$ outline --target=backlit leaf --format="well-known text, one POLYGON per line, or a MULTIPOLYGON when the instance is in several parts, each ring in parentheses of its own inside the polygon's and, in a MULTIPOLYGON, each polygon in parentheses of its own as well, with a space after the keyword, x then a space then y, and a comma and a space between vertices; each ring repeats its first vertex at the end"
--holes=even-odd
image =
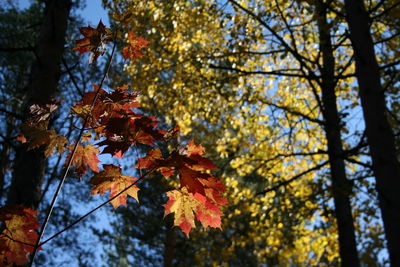
MULTIPOLYGON (((75 165, 75 169, 79 176, 80 175, 85 174, 88 166, 92 171, 97 172, 99 172, 99 168, 98 165, 99 161, 97 155, 99 153, 99 149, 89 144, 90 145, 82 145, 78 144, 77 148, 72 161, 72 165, 75 165)), ((72 150, 71 152, 68 156, 66 162, 68 161, 72 154, 72 150)), ((70 146, 70 149, 72 149, 72 146, 70 146)))
POLYGON ((36 218, 36 212, 31 209, 16 205, 8 206, 0 208, 0 221, 4 224, 4 229, 0 236, 0 266, 13 266, 13 264, 22 265, 27 262, 29 254, 33 252, 35 242, 37 241, 38 235, 36 231, 40 226, 36 218))
POLYGON ((132 185, 136 180, 138 178, 127 176, 123 176, 121 173, 121 168, 113 165, 104 165, 104 170, 94 175, 90 182, 93 186, 91 192, 92 195, 99 194, 103 194, 110 189, 110 198, 112 198, 125 189, 130 186, 132 186, 114 199, 111 202, 114 208, 116 208, 121 205, 126 205, 126 200, 128 195, 134 198, 138 201, 138 194, 139 189, 136 185, 132 185))

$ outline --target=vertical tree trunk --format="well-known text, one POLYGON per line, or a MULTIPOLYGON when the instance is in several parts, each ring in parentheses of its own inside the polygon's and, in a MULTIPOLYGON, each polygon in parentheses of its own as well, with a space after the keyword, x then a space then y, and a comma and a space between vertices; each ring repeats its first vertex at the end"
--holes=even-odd
POLYGON ((0 201, 2 201, 4 189, 4 185, 5 177, 7 170, 7 169, 9 162, 10 148, 8 144, 3 144, 3 148, 0 153, 0 201))
POLYGON ((168 218, 166 233, 164 245, 164 267, 172 267, 173 265, 174 256, 175 244, 175 234, 172 221, 170 218, 168 218))
MULTIPOLYGON (((50 0, 47 1, 40 33, 35 52, 36 58, 31 70, 30 78, 26 93, 26 111, 30 105, 36 103, 42 104, 47 102, 55 95, 60 74, 60 63, 64 46, 68 19, 71 6, 70 0, 50 0)), ((24 146, 20 146, 17 150, 14 162, 14 168, 12 181, 8 198, 8 204, 18 204, 35 209, 38 207, 41 193, 41 187, 44 173, 45 163, 45 158, 43 152, 39 149, 27 151, 24 146)))
POLYGON ((350 195, 352 190, 351 185, 346 176, 345 165, 343 155, 343 151, 340 128, 341 130, 340 120, 337 107, 337 101, 335 93, 336 82, 334 77, 335 63, 330 33, 330 27, 327 22, 326 13, 326 7, 319 1, 315 1, 316 5, 316 9, 317 23, 319 35, 319 43, 323 61, 321 73, 322 73, 322 82, 321 86, 322 94, 322 111, 325 123, 325 130, 328 146, 328 152, 332 181, 332 191, 334 200, 335 212, 338 228, 340 257, 342 266, 360 266, 356 244, 355 231, 351 208, 350 195))
POLYGON ((400 266, 400 197, 399 193, 400 183, 400 164, 397 159, 396 154, 394 135, 385 115, 386 105, 384 92, 381 84, 378 64, 376 58, 374 48, 374 44, 371 36, 369 24, 369 17, 365 9, 363 0, 345 0, 346 18, 350 32, 350 37, 354 51, 356 66, 356 74, 359 86, 359 94, 361 101, 366 127, 366 133, 371 155, 374 174, 376 178, 376 188, 378 193, 389 253, 391 266, 400 266))

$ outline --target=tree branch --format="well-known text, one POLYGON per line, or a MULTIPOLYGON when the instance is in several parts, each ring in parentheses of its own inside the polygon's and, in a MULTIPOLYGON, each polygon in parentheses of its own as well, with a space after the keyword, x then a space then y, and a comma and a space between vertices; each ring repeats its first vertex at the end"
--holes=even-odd
POLYGON ((329 163, 329 161, 324 161, 323 163, 319 164, 314 167, 300 173, 280 183, 265 190, 258 193, 256 194, 259 195, 263 195, 269 192, 274 191, 278 189, 283 186, 287 185, 296 180, 300 178, 304 175, 313 171, 315 171, 321 169, 321 168, 329 163))
POLYGON ((299 111, 293 110, 292 108, 273 103, 267 100, 263 99, 260 101, 264 104, 272 106, 285 111, 294 115, 302 117, 312 122, 316 123, 320 125, 324 125, 325 123, 324 121, 319 119, 310 117, 310 116, 299 111))
POLYGON ((238 68, 228 67, 221 66, 217 66, 213 64, 210 64, 209 67, 215 69, 220 69, 232 71, 246 75, 274 75, 292 77, 297 77, 310 79, 314 79, 316 78, 312 75, 308 75, 292 73, 288 73, 277 71, 250 71, 242 70, 238 68))

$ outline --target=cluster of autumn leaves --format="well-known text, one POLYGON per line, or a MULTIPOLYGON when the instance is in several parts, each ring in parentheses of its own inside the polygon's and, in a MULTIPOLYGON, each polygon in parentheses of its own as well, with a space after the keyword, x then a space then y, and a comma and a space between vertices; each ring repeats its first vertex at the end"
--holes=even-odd
MULTIPOLYGON (((94 174, 89 182, 92 186, 91 195, 101 194, 110 191, 110 201, 115 208, 126 204, 127 195, 139 200, 137 183, 157 171, 167 179, 173 176, 179 177, 180 187, 166 193, 169 199, 164 206, 166 215, 174 212, 174 225, 179 226, 187 236, 195 225, 195 217, 205 227, 221 228, 221 213, 220 207, 228 202, 223 196, 225 188, 221 181, 209 174, 216 166, 202 155, 206 152, 201 145, 196 145, 193 140, 182 146, 176 145, 179 130, 177 126, 168 131, 160 129, 160 122, 156 117, 144 115, 139 109, 138 93, 129 91, 128 86, 119 87, 109 92, 94 84, 94 91, 85 93, 82 98, 71 109, 71 113, 80 118, 84 134, 74 144, 70 144, 65 136, 59 135, 53 130, 48 129, 50 115, 58 107, 57 103, 31 106, 29 118, 22 127, 22 132, 17 139, 26 145, 27 149, 43 149, 46 158, 55 152, 61 153, 70 150, 65 162, 70 162, 78 175, 84 175, 89 167, 94 174), (112 164, 105 164, 100 172, 98 155, 108 153, 120 159, 127 150, 140 144, 151 147, 146 156, 138 159, 134 168, 138 169, 139 177, 124 176, 120 167, 112 164), (174 144, 169 150, 167 144, 174 144)), ((0 262, 7 265, 24 264, 33 250, 38 238, 37 230, 40 226, 36 218, 36 211, 15 205, 0 208, 0 219, 4 229, 0 236, 0 262)), ((79 28, 84 37, 77 41, 74 49, 82 53, 91 52, 90 63, 105 53, 105 45, 114 39, 113 32, 100 21, 96 29, 91 27, 79 28)), ((122 52, 124 58, 134 61, 143 55, 141 50, 149 43, 140 37, 136 37, 130 31, 127 35, 127 45, 122 52)))

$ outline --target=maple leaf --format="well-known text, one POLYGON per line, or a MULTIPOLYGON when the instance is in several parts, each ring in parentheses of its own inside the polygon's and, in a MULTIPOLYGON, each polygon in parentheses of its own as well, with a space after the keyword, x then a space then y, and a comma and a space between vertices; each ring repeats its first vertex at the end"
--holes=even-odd
POLYGON ((200 183, 202 183, 204 187, 205 195, 211 201, 220 205, 225 205, 228 203, 227 199, 222 196, 222 194, 226 191, 226 187, 225 186, 221 181, 221 180, 214 177, 210 176, 206 179, 199 179, 200 183))
POLYGON ((177 139, 177 138, 179 134, 180 128, 179 126, 175 126, 164 134, 164 140, 166 141, 170 141, 172 139, 177 139))
POLYGON ((190 193, 178 191, 179 190, 173 190, 166 193, 169 199, 166 204, 164 204, 165 211, 164 213, 164 217, 170 213, 174 213, 174 225, 179 226, 184 233, 188 236, 192 228, 195 227, 195 218, 194 211, 198 205, 198 201, 189 195, 190 193))
POLYGON ((143 169, 144 168, 154 168, 152 167, 158 168, 158 169, 164 177, 168 177, 174 174, 174 168, 169 166, 165 167, 160 167, 160 162, 162 165, 163 159, 162 154, 160 149, 156 147, 156 149, 149 150, 145 158, 138 158, 138 162, 137 163, 134 167, 135 168, 143 169))
POLYGON ((132 108, 140 107, 137 101, 138 93, 135 92, 127 93, 128 85, 118 87, 110 93, 107 92, 94 83, 93 85, 94 91, 85 93, 80 101, 71 108, 73 112, 79 116, 84 121, 89 116, 88 124, 84 127, 92 126, 90 127, 98 127, 99 124, 106 125, 109 119, 116 117, 117 118, 132 114, 132 108), (91 106, 97 91, 99 91, 98 96, 92 107, 91 106))
POLYGON ((199 145, 195 145, 193 138, 191 141, 189 141, 185 149, 187 151, 185 151, 186 153, 185 154, 190 157, 192 155, 201 155, 205 153, 205 149, 201 144, 199 145))
POLYGON ((182 187, 187 187, 190 193, 198 192, 204 194, 205 194, 204 187, 206 186, 198 179, 216 179, 209 174, 201 171, 215 169, 216 167, 211 160, 201 156, 205 151, 201 145, 196 146, 192 140, 185 148, 178 151, 173 152, 169 157, 165 159, 161 157, 161 151, 157 150, 150 150, 144 158, 139 158, 135 168, 157 168, 166 178, 176 172, 179 174, 182 187))
POLYGON ((140 50, 146 47, 149 43, 149 42, 145 40, 141 37, 135 37, 133 32, 129 31, 128 33, 127 40, 128 45, 127 46, 123 48, 122 54, 124 58, 125 59, 129 59, 133 62, 137 59, 142 57, 144 55, 143 54, 140 50))
POLYGON ((200 155, 206 151, 201 145, 197 145, 192 141, 190 141, 185 148, 178 151, 174 151, 168 158, 163 158, 159 149, 150 150, 144 158, 139 158, 137 164, 133 167, 141 169, 148 168, 153 168, 159 171, 166 178, 176 173, 179 175, 180 183, 181 188, 185 187, 190 193, 197 193, 207 197, 211 201, 223 205, 227 203, 227 200, 221 196, 225 191, 225 187, 220 180, 214 177, 210 174, 203 171, 215 169, 217 167, 208 159, 200 155))
POLYGON ((118 87, 110 93, 105 94, 101 95, 101 101, 106 105, 109 112, 112 111, 124 111, 128 113, 130 112, 132 108, 136 108, 140 106, 138 102, 137 101, 138 93, 136 92, 131 93, 127 93, 128 85, 123 85, 125 86, 118 87))
POLYGON ((202 195, 197 193, 193 194, 188 192, 186 188, 182 188, 181 190, 173 190, 166 193, 169 199, 164 206, 165 210, 164 217, 170 213, 174 213, 174 225, 181 228, 188 238, 191 230, 195 225, 195 218, 206 228, 208 227, 221 228, 221 216, 223 215, 218 206, 210 202, 207 198, 202 195))
MULTIPOLYGON (((99 161, 97 155, 99 153, 99 149, 89 144, 90 145, 82 145, 78 144, 78 145, 71 164, 75 165, 75 169, 78 175, 82 175, 86 173, 88 166, 92 171, 96 172, 99 172, 99 168, 98 165, 99 161)), ((67 156, 66 162, 68 162, 72 154, 72 150, 71 153, 67 156)), ((71 144, 70 149, 71 151, 73 147, 71 144)))
POLYGON ((53 102, 41 105, 37 104, 34 104, 29 107, 29 111, 30 115, 28 119, 28 123, 31 124, 36 124, 42 121, 44 121, 48 120, 51 114, 58 108, 59 104, 54 100, 51 101, 53 102))
POLYGON ((83 127, 89 127, 87 126, 95 127, 98 125, 98 121, 101 115, 104 113, 103 108, 98 98, 103 94, 107 94, 101 87, 100 89, 98 85, 92 84, 95 91, 87 92, 83 95, 82 99, 78 101, 75 105, 71 107, 72 111, 81 118, 82 122, 87 120, 87 124, 83 127), (93 101, 97 91, 99 89, 99 94, 94 104, 93 101), (91 107, 92 103, 93 103, 93 107, 91 107))
POLYGON ((162 140, 164 134, 163 131, 154 128, 160 123, 155 117, 150 117, 139 114, 132 114, 128 117, 116 118, 111 118, 108 120, 104 129, 104 135, 107 139, 99 143, 100 146, 105 145, 106 147, 101 153, 109 153, 113 155, 118 153, 123 154, 129 149, 129 147, 138 143, 149 145, 154 145, 154 142, 158 140, 162 140))
POLYGON ((223 214, 218 206, 210 202, 209 199, 200 194, 197 193, 193 195, 195 199, 198 200, 198 204, 195 211, 196 217, 198 221, 200 221, 203 226, 203 227, 207 228, 208 227, 212 227, 222 229, 221 226, 221 216, 223 216, 223 214))
POLYGON ((194 217, 201 222, 204 227, 213 227, 220 228, 221 224, 221 217, 223 214, 220 210, 218 205, 223 205, 227 204, 227 200, 222 195, 226 190, 221 181, 210 174, 203 171, 216 168, 212 161, 200 155, 205 154, 205 149, 200 145, 196 145, 193 140, 188 143, 186 147, 177 151, 172 152, 167 158, 163 158, 159 148, 148 151, 147 155, 143 158, 139 158, 135 168, 153 168, 158 170, 165 178, 175 173, 179 174, 180 184, 180 190, 174 190, 167 193, 169 200, 165 205, 165 215, 175 212, 174 225, 179 226, 184 233, 188 236, 191 229, 195 226, 194 217))
POLYGON ((37 240, 38 236, 36 229, 40 227, 40 226, 36 218, 36 213, 34 210, 17 205, 12 205, 0 208, 0 220, 3 224, 4 229, 0 236, 0 261, 3 265, 1 266, 13 266, 13 264, 22 265, 28 260, 28 255, 34 251, 34 246, 27 245, 30 244, 34 245, 37 240))
POLYGON ((135 168, 143 169, 144 168, 150 168, 158 165, 157 161, 163 159, 161 151, 159 148, 157 148, 148 151, 146 156, 144 158, 140 158, 139 157, 138 162, 135 166, 135 168))
POLYGON ((42 129, 42 127, 36 128, 38 127, 28 125, 24 123, 21 127, 23 134, 16 139, 24 143, 28 143, 28 150, 37 148, 45 145, 44 153, 47 158, 56 150, 59 154, 63 153, 66 149, 66 144, 68 144, 68 140, 63 136, 57 135, 55 131, 53 130, 42 129))
POLYGON ((121 168, 113 165, 104 165, 104 169, 102 172, 95 174, 89 183, 93 185, 91 192, 91 195, 100 194, 104 194, 106 191, 111 190, 110 199, 112 198, 125 189, 130 186, 130 188, 111 201, 114 208, 116 208, 121 205, 126 205, 126 200, 128 195, 134 198, 138 201, 138 194, 139 188, 135 185, 131 186, 136 180, 138 179, 134 177, 126 176, 121 175, 121 168))
MULTIPOLYGON (((196 146, 193 141, 190 141, 185 148, 178 151, 173 152, 168 158, 160 161, 160 157, 154 158, 160 154, 149 151, 146 157, 142 158, 143 162, 148 161, 153 162, 152 167, 157 163, 160 167, 165 166, 176 167, 177 170, 184 167, 199 171, 204 170, 211 170, 217 168, 212 162, 212 161, 200 155, 204 153, 205 149, 200 145, 196 146), (152 161, 152 158, 158 159, 158 161, 152 161)), ((148 168, 148 164, 142 164, 139 168, 148 168)), ((141 159, 138 160, 141 162, 141 159)))
POLYGON ((105 27, 101 20, 100 21, 96 29, 89 26, 87 27, 82 27, 79 29, 84 38, 76 41, 76 47, 72 49, 78 51, 82 54, 88 52, 92 52, 91 56, 89 60, 90 63, 97 60, 97 58, 105 52, 105 45, 112 40, 112 33, 110 29, 105 27))

